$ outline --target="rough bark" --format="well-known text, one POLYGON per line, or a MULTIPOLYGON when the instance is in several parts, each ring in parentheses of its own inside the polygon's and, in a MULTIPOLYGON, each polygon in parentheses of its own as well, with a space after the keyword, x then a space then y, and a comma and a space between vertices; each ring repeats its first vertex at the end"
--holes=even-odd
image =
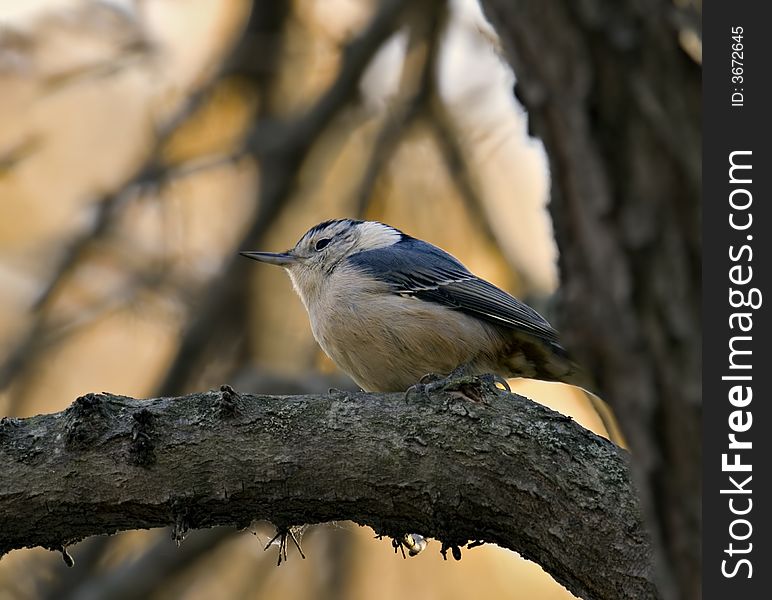
POLYGON ((475 386, 464 390, 482 402, 453 391, 382 395, 337 392, 326 395, 290 396, 238 396, 227 390, 143 401, 107 394, 82 396, 62 413, 19 419, 3 419, 0 425, 0 462, 5 467, 0 489, 0 555, 16 548, 36 546, 58 549, 91 535, 174 524, 178 537, 188 529, 227 525, 244 528, 254 520, 269 520, 279 527, 348 519, 392 537, 413 530, 440 540, 452 550, 471 540, 482 540, 514 550, 537 563, 575 594, 593 600, 657 598, 650 574, 650 548, 629 474, 627 453, 567 418, 525 398, 475 386))
POLYGON ((518 78, 516 93, 527 109, 533 134, 542 139, 550 161, 552 188, 550 207, 561 257, 561 308, 557 323, 570 353, 597 378, 598 390, 614 408, 629 442, 644 515, 653 534, 662 594, 667 598, 700 598, 701 376, 701 245, 700 236, 701 68, 679 47, 678 10, 669 0, 646 0, 638 2, 505 0, 483 0, 483 6, 502 40, 507 57, 518 78))

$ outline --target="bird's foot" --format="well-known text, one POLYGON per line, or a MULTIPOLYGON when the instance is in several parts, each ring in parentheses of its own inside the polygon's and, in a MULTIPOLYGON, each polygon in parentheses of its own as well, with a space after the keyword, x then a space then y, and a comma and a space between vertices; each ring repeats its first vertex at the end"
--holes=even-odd
POLYGON ((410 400, 414 395, 418 395, 420 397, 426 397, 428 392, 433 391, 427 387, 431 385, 445 380, 446 378, 436 373, 428 373, 420 378, 419 381, 408 388, 405 393, 406 400, 410 400))
POLYGON ((443 377, 433 373, 423 376, 419 382, 408 389, 407 396, 418 392, 425 396, 435 392, 457 392, 474 402, 484 402, 485 391, 492 391, 496 393, 511 392, 510 386, 505 378, 493 373, 478 375, 473 374, 467 365, 462 365, 455 369, 448 375, 443 377))

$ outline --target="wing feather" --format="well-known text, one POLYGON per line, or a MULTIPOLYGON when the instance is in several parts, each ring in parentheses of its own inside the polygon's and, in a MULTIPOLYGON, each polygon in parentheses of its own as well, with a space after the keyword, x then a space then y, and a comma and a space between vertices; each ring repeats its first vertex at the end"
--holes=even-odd
POLYGON ((358 253, 348 259, 349 263, 389 285, 394 293, 415 297, 425 301, 436 302, 497 325, 525 332, 540 338, 559 349, 557 333, 541 315, 530 307, 492 284, 474 275, 455 258, 437 247, 423 241, 405 236, 401 241, 391 246, 358 253))

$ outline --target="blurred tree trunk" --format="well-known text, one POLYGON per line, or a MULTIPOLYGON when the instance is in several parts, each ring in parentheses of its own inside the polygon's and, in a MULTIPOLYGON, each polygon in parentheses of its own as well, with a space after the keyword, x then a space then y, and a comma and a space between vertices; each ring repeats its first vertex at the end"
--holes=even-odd
POLYGON ((541 2, 534 0, 483 0, 484 11, 500 35, 506 55, 518 78, 517 95, 529 113, 532 133, 543 140, 550 160, 552 188, 551 209, 559 251, 562 283, 558 323, 570 352, 595 376, 601 395, 613 405, 631 446, 645 516, 655 539, 661 591, 665 598, 700 598, 701 271, 700 209, 701 147, 701 68, 680 48, 675 5, 663 0, 612 2, 602 0, 541 2))

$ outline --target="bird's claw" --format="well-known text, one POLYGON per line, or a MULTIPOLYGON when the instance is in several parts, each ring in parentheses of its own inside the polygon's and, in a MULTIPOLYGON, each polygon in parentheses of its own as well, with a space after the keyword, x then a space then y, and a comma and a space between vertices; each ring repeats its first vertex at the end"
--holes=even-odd
POLYGON ((410 398, 411 394, 420 393, 425 396, 437 392, 457 392, 475 402, 484 402, 483 390, 491 391, 497 394, 504 392, 511 393, 511 389, 506 379, 500 375, 491 373, 479 375, 474 375, 467 372, 463 367, 459 367, 444 378, 434 374, 429 374, 424 376, 415 384, 408 389, 406 396, 410 398))
POLYGON ((425 385, 442 381, 446 378, 436 373, 427 373, 420 378, 418 383, 424 385, 425 385))
POLYGON ((511 388, 506 378, 497 374, 492 373, 488 374, 484 374, 479 376, 480 381, 496 391, 500 392, 504 391, 507 393, 511 393, 511 388))
POLYGON ((446 379, 440 375, 435 373, 429 373, 422 376, 417 383, 413 384, 406 390, 405 395, 406 400, 410 400, 415 395, 426 397, 428 392, 434 391, 431 387, 433 384, 444 381, 446 379))

